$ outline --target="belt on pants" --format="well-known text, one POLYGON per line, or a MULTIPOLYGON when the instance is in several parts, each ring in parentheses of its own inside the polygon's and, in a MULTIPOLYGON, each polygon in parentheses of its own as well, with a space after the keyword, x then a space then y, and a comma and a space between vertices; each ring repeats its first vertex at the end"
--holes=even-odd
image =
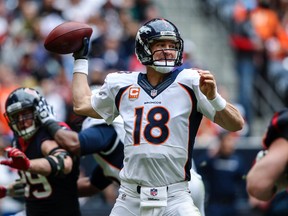
MULTIPOLYGON (((167 187, 167 191, 170 193, 182 190, 187 190, 188 188, 188 183, 187 181, 183 181, 185 182, 181 182, 172 184, 165 186, 167 187)), ((123 182, 122 180, 121 184, 125 187, 128 188, 133 191, 136 191, 139 195, 141 191, 141 185, 131 183, 123 182)), ((152 188, 155 186, 148 186, 152 188)), ((157 188, 156 186, 155 188, 157 188)))

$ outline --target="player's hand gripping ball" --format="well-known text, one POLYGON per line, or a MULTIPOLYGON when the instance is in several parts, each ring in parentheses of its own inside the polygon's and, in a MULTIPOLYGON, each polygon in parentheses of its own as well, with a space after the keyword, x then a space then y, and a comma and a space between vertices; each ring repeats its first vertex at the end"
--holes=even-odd
POLYGON ((81 49, 83 44, 83 37, 87 37, 89 40, 93 31, 91 27, 87 24, 79 22, 71 21, 67 22, 65 22, 57 26, 50 32, 46 38, 44 43, 44 47, 49 51, 60 54, 66 54, 73 53, 81 49))

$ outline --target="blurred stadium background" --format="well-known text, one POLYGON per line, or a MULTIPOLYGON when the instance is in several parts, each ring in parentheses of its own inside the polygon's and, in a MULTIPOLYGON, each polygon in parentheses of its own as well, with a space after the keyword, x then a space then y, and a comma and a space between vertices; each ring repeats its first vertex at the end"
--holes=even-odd
MULTIPOLYGON (((238 88, 239 76, 236 71, 235 64, 238 60, 235 56, 235 52, 230 42, 232 31, 235 9, 240 2, 245 9, 249 10, 257 7, 257 0, 110 0, 0 0, 0 129, 2 148, 8 145, 11 134, 2 115, 6 98, 9 93, 18 86, 28 86, 36 88, 44 94, 49 102, 53 105, 60 120, 67 121, 73 129, 78 130, 77 116, 73 115, 71 99, 71 81, 73 61, 72 55, 57 55, 46 51, 43 46, 44 37, 57 25, 67 20, 86 22, 92 26, 94 30, 91 38, 90 65, 90 78, 91 85, 101 83, 106 74, 112 71, 123 70, 136 70, 144 68, 136 61, 134 54, 134 38, 139 26, 148 19, 159 16, 169 19, 177 25, 185 42, 185 61, 191 66, 210 70, 215 75, 218 86, 224 96, 242 108, 244 114, 248 112, 238 100, 239 95, 238 88)), ((287 105, 288 85, 288 79, 284 79, 286 75, 273 79, 258 71, 253 79, 251 95, 247 95, 247 103, 251 105, 251 117, 246 129, 240 136, 236 145, 236 150, 245 158, 248 166, 252 162, 256 153, 261 147, 261 140, 272 114, 287 105)), ((83 207, 83 215, 108 215, 112 203, 107 202, 106 194, 101 194, 89 199, 82 199, 83 207)), ((201 131, 204 136, 199 135, 195 145, 195 157, 217 142, 217 130, 210 122, 202 125, 201 131)), ((284 10, 286 0, 276 0, 271 2, 272 9, 278 14, 284 27, 286 15, 284 10)), ((0 202, 1 215, 10 215, 7 209, 10 204, 17 210, 17 205, 10 200, 0 202)), ((250 208, 247 198, 239 208, 239 215, 247 215, 250 208)), ((7 182, 0 172, 0 185, 7 182)), ((282 63, 287 71, 287 60, 284 55, 282 63)), ((7 173, 7 178, 15 178, 14 174, 10 176, 7 173)))

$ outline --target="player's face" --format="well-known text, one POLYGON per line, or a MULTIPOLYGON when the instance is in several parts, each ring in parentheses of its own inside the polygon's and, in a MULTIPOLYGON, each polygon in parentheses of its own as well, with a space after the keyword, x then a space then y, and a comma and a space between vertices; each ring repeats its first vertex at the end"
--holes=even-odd
POLYGON ((33 110, 29 109, 28 109, 21 111, 16 114, 15 113, 14 119, 18 120, 17 121, 17 126, 19 130, 23 130, 33 125, 34 117, 33 110))
POLYGON ((160 40, 152 43, 150 48, 152 53, 153 53, 153 60, 156 61, 174 61, 176 57, 177 53, 176 48, 176 44, 174 41, 168 40, 160 40))

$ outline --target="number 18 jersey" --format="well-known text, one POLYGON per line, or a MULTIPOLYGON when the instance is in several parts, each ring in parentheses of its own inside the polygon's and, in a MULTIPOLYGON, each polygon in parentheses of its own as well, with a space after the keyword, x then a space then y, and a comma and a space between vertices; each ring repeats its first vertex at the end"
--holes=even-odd
POLYGON ((203 114, 210 119, 214 119, 215 111, 205 96, 201 92, 199 88, 199 74, 196 70, 178 68, 167 76, 163 82, 155 87, 148 82, 146 74, 138 72, 120 72, 107 75, 105 82, 98 93, 92 95, 91 99, 91 103, 96 112, 102 116, 108 124, 112 122, 114 118, 120 114, 124 121, 124 128, 126 132, 124 142, 124 166, 120 173, 121 180, 145 186, 162 186, 184 181, 190 180, 190 173, 192 152, 197 131, 203 114))

